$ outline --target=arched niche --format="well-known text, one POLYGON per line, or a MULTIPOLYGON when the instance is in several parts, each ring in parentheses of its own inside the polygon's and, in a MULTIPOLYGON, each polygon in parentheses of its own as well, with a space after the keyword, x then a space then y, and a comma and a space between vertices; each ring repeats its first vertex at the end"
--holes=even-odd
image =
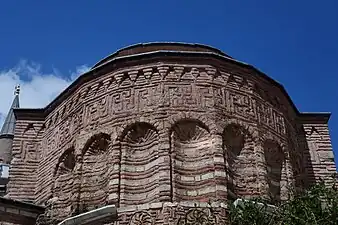
POLYGON ((158 153, 159 145, 159 139, 158 132, 152 124, 141 122, 136 122, 126 128, 122 134, 120 141, 121 162, 120 163, 120 206, 150 203, 158 201, 159 195, 159 157, 158 153))
POLYGON ((74 147, 69 147, 71 148, 66 149, 59 158, 57 163, 53 174, 52 195, 50 199, 54 199, 53 204, 54 216, 58 217, 62 217, 67 216, 71 213, 72 209, 72 199, 74 192, 73 188, 74 182, 74 170, 76 162, 74 151, 74 147))
POLYGON ((214 170, 213 153, 212 149, 213 145, 212 139, 208 128, 201 121, 191 120, 188 119, 179 121, 171 127, 170 138, 171 157, 172 195, 172 200, 176 202, 189 200, 204 201, 208 201, 215 196, 215 190, 209 187, 214 185, 214 170))
POLYGON ((281 185, 283 169, 285 158, 282 147, 275 141, 271 140, 266 140, 263 145, 266 165, 267 176, 268 190, 268 194, 270 198, 273 202, 279 202, 281 199, 281 185))
POLYGON ((68 174, 72 172, 76 164, 76 160, 74 152, 74 147, 72 147, 64 151, 64 152, 60 157, 56 166, 53 177, 59 177, 59 176, 68 174))
POLYGON ((241 126, 237 124, 230 124, 224 129, 223 136, 223 147, 224 155, 226 163, 227 183, 228 197, 229 200, 234 200, 239 197, 244 197, 254 195, 257 188, 256 179, 256 165, 254 151, 254 142, 251 136, 246 129, 241 126))
POLYGON ((78 190, 77 209, 79 212, 83 212, 97 208, 105 205, 107 201, 108 186, 109 178, 108 173, 109 165, 109 155, 108 153, 111 139, 109 134, 104 133, 98 133, 90 137, 86 142, 81 152, 81 167, 78 176, 80 180, 78 190))

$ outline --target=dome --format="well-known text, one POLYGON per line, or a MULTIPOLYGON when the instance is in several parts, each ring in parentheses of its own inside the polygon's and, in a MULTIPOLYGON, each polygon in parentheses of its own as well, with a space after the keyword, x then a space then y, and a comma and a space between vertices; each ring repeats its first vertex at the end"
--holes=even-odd
POLYGON ((133 55, 146 54, 146 53, 163 51, 172 52, 203 52, 212 53, 231 58, 230 56, 215 48, 206 45, 198 44, 183 43, 171 42, 154 42, 150 43, 142 43, 129 46, 121 49, 97 62, 91 69, 98 67, 110 61, 115 58, 118 58, 133 55))

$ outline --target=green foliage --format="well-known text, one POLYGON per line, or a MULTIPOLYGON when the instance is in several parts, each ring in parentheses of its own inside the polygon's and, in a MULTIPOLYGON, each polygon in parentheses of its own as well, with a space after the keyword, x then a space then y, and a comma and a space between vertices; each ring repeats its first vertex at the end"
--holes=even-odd
POLYGON ((332 187, 327 187, 322 183, 316 185, 305 191, 300 193, 293 192, 293 197, 279 205, 278 208, 272 209, 267 207, 266 201, 261 199, 245 202, 243 205, 234 207, 231 203, 229 219, 230 225, 306 225, 338 225, 338 194, 337 185, 333 183, 332 187), (262 204, 258 204, 257 202, 266 202, 262 204))
POLYGON ((258 204, 258 202, 262 202, 262 200, 256 200, 254 201, 248 201, 243 203, 243 205, 239 205, 236 207, 232 204, 231 203, 230 210, 229 223, 232 225, 275 225, 277 220, 276 215, 278 214, 271 213, 267 213, 268 209, 268 205, 266 203, 262 205, 258 204))
POLYGON ((319 225, 338 225, 338 190, 334 187, 328 188, 323 184, 319 184, 300 194, 299 194, 294 198, 281 205, 280 209, 280 219, 283 225, 319 225))

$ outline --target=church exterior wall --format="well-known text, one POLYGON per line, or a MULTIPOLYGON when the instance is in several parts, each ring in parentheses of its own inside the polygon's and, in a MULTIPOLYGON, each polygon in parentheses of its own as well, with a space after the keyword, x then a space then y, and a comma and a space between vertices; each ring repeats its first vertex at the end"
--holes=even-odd
POLYGON ((232 60, 220 59, 211 56, 188 57, 178 56, 157 56, 124 62, 112 68, 106 66, 76 88, 53 108, 45 110, 43 115, 36 115, 34 120, 27 120, 24 112, 17 111, 18 116, 13 147, 12 174, 8 196, 16 199, 33 201, 34 203, 47 206, 46 221, 51 224, 75 214, 109 204, 115 204, 119 209, 118 224, 187 224, 191 221, 203 218, 213 224, 222 224, 226 218, 227 200, 236 197, 248 198, 258 196, 270 196, 275 202, 287 198, 287 186, 305 187, 315 180, 335 172, 327 124, 327 120, 312 116, 310 121, 307 115, 300 116, 283 92, 253 68, 241 65, 232 60), (197 215, 202 218, 191 218, 197 215))

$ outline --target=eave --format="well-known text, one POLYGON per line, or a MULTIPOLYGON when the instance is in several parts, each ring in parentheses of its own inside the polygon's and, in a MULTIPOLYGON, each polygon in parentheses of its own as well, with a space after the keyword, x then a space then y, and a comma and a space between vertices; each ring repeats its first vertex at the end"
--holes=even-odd
POLYGON ((312 112, 303 112, 299 114, 299 120, 303 123, 314 123, 327 124, 331 116, 331 113, 329 112, 320 112, 316 113, 312 112))
POLYGON ((1 222, 5 222, 17 224, 30 225, 34 225, 39 215, 44 213, 45 209, 44 207, 11 199, 0 197, 0 220, 1 222))
MULTIPOLYGON (((104 74, 115 70, 121 68, 147 62, 162 61, 166 61, 174 57, 185 57, 190 60, 205 59, 203 60, 212 59, 221 60, 235 64, 252 71, 279 89, 286 97, 296 114, 302 118, 305 118, 308 113, 300 113, 297 108, 282 85, 259 70, 253 66, 226 56, 212 52, 169 51, 165 51, 159 50, 160 51, 155 51, 119 57, 114 58, 83 74, 79 77, 61 93, 49 104, 45 108, 39 109, 15 109, 14 111, 16 116, 21 117, 19 116, 29 117, 29 115, 38 114, 44 118, 74 92, 83 84, 104 74)), ((312 113, 312 115, 325 121, 322 114, 312 113)), ((323 116, 328 119, 330 117, 323 116)))

